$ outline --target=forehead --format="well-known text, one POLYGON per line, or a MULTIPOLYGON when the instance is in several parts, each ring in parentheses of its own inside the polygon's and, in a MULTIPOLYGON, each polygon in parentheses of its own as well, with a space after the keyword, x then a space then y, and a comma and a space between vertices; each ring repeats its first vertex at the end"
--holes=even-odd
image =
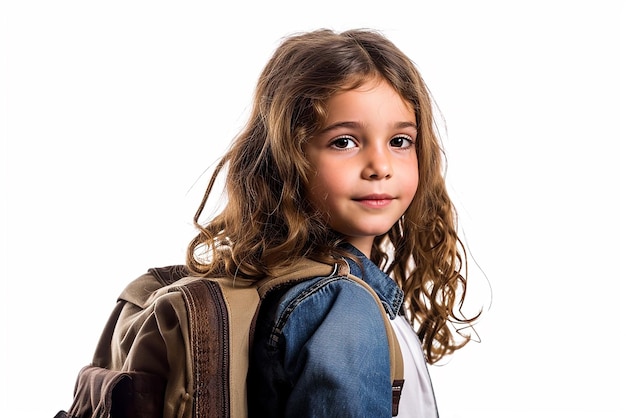
POLYGON ((360 120, 366 118, 373 118, 394 119, 395 122, 406 121, 415 123, 415 112, 411 104, 400 95, 386 80, 379 78, 370 78, 351 88, 342 89, 333 95, 327 100, 325 108, 325 125, 343 120, 360 120))

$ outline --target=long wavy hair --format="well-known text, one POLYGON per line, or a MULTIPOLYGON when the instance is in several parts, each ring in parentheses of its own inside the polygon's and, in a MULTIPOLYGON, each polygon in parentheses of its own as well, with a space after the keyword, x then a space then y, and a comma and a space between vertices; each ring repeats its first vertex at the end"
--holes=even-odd
POLYGON ((465 249, 458 236, 455 210, 447 192, 444 177, 444 157, 434 117, 431 96, 414 63, 389 40, 377 31, 360 29, 341 32, 322 29, 285 37, 268 62, 259 77, 249 120, 216 167, 194 219, 199 232, 188 246, 187 264, 190 271, 201 276, 223 275, 257 280, 271 274, 274 268, 283 267, 302 257, 331 261, 346 255, 341 248, 342 238, 329 228, 323 214, 317 213, 305 196, 312 170, 303 151, 303 145, 320 131, 326 115, 325 104, 337 92, 353 89, 373 78, 385 79, 414 109, 418 126, 417 145, 419 184, 417 192, 407 211, 386 234, 375 239, 370 259, 392 277, 405 292, 405 310, 423 344, 428 361, 433 363, 465 345, 469 339, 455 332, 455 324, 469 325, 475 318, 465 318, 460 312, 466 293, 466 278, 464 273, 465 249), (226 203, 221 211, 203 224, 200 219, 220 173, 225 173, 226 203))

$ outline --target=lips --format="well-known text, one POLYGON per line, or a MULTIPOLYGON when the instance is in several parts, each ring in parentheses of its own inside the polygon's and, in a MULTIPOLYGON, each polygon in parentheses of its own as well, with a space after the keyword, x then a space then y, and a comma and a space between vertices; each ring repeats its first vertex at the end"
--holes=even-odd
POLYGON ((354 200, 366 206, 371 207, 383 207, 391 203, 393 197, 389 195, 385 194, 372 194, 356 198, 354 200))

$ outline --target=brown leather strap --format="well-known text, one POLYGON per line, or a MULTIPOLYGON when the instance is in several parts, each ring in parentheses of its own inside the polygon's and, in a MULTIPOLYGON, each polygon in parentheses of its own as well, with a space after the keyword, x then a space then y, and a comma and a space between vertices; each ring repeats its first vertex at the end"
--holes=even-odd
POLYGON ((404 384, 404 380, 395 380, 392 385, 392 416, 397 416, 399 412, 399 406, 402 389, 404 384))
POLYGON ((229 335, 228 324, 221 320, 228 315, 219 284, 206 280, 197 280, 179 288, 187 306, 190 331, 190 347, 195 369, 194 371, 193 416, 207 418, 230 418, 230 401, 228 393, 230 386, 229 361, 229 335), (222 388, 222 391, 215 391, 214 388, 222 388))

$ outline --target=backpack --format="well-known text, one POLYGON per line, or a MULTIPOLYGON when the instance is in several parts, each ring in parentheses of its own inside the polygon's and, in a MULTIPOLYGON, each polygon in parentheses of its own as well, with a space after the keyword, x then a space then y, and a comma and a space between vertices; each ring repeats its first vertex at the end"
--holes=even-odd
POLYGON ((403 365, 401 352, 390 322, 379 299, 369 285, 349 273, 347 265, 330 265, 306 259, 302 260, 270 277, 257 281, 239 279, 191 277, 184 266, 179 265, 152 269, 129 284, 121 294, 100 337, 91 364, 82 368, 78 374, 72 404, 68 411, 60 411, 54 418, 121 417, 146 418, 162 417, 201 418, 247 417, 246 377, 248 365, 250 340, 254 333, 255 318, 260 303, 270 291, 316 277, 335 275, 348 276, 371 292, 385 320, 390 350, 393 416, 396 415, 403 382, 403 365))

